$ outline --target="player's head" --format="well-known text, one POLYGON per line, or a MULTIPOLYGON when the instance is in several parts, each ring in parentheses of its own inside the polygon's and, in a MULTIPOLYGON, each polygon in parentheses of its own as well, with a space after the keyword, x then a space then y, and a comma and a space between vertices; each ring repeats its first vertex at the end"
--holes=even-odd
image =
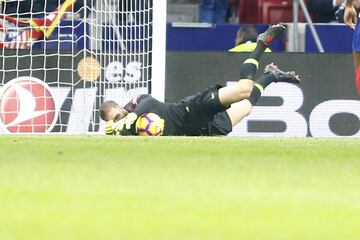
POLYGON ((105 101, 100 107, 100 111, 99 109, 101 119, 105 121, 109 121, 112 120, 117 121, 125 117, 128 113, 125 109, 118 105, 116 102, 112 101, 105 101))
POLYGON ((235 46, 245 43, 249 41, 256 41, 258 34, 256 28, 252 25, 243 25, 238 31, 235 40, 235 46))

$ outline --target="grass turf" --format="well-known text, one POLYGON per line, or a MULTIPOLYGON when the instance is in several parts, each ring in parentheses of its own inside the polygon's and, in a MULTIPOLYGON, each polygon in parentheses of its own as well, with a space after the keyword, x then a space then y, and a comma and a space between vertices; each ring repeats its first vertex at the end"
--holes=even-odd
POLYGON ((0 239, 47 239, 58 240, 125 239, 290 239, 294 240, 315 239, 359 239, 360 233, 360 139, 310 139, 204 138, 160 138, 81 136, 44 136, 26 137, 0 136, 0 239))

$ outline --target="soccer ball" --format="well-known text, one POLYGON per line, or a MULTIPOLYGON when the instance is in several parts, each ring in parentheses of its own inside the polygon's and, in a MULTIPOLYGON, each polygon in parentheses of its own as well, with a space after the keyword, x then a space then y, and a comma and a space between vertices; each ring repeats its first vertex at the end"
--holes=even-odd
POLYGON ((164 120, 160 118, 157 114, 151 113, 145 113, 138 118, 136 122, 136 132, 137 132, 139 136, 158 136, 162 135, 164 127, 164 120))

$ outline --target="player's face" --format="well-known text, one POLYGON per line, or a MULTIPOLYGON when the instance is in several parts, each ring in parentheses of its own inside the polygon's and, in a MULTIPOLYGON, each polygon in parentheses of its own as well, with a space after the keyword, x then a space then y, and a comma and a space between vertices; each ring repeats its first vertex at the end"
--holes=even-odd
POLYGON ((126 116, 127 116, 128 112, 123 108, 119 107, 114 107, 110 109, 106 116, 106 117, 105 121, 109 121, 112 120, 116 122, 117 121, 118 121, 126 116))

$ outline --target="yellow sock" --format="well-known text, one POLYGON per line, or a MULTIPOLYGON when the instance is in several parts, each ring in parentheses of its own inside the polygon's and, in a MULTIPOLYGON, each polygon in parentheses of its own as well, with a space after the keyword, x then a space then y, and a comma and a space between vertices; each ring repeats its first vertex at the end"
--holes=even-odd
POLYGON ((249 58, 245 60, 244 63, 244 64, 248 63, 249 64, 254 64, 258 70, 259 64, 259 63, 256 59, 250 58, 249 58))

